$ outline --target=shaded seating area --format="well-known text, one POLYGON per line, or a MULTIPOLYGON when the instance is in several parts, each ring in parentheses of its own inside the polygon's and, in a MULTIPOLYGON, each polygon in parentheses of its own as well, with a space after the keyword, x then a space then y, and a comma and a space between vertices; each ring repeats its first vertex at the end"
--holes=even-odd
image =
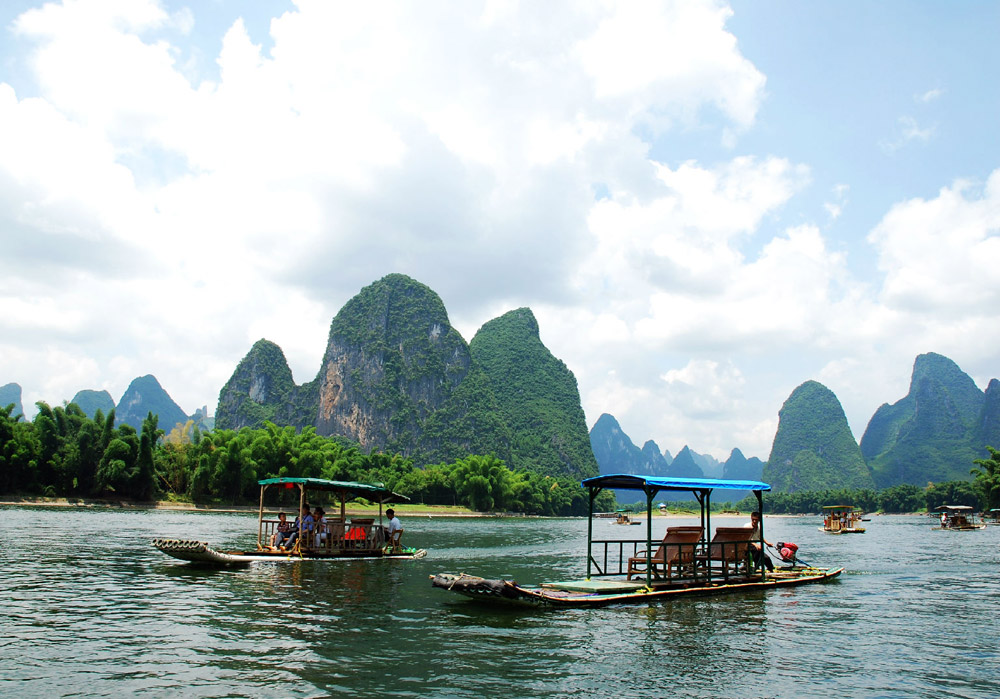
POLYGON ((751 572, 749 548, 753 530, 747 527, 717 527, 707 554, 697 556, 696 561, 697 568, 707 568, 721 573, 724 579, 728 579, 730 575, 747 574, 751 572))
POLYGON ((678 526, 668 528, 660 544, 647 562, 647 551, 636 552, 636 555, 628 559, 627 580, 631 580, 633 576, 645 576, 649 564, 652 578, 672 580, 675 570, 679 574, 685 571, 693 573, 695 557, 695 547, 702 537, 702 528, 698 526, 678 526))

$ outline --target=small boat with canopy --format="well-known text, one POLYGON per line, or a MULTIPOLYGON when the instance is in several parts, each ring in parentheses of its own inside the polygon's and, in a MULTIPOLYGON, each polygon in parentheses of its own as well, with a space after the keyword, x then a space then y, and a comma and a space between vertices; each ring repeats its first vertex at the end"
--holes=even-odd
POLYGON ((431 586, 483 602, 531 606, 584 607, 623 603, 645 603, 685 596, 702 596, 799 585, 827 581, 839 576, 843 568, 814 568, 795 558, 795 544, 779 544, 785 565, 768 571, 754 553, 754 543, 764 552, 763 523, 758 528, 718 526, 711 538, 711 496, 714 491, 751 491, 757 498, 757 513, 763 512, 762 493, 771 489, 769 484, 756 481, 670 478, 623 474, 612 474, 587 479, 581 482, 588 492, 590 507, 587 532, 586 573, 585 578, 527 586, 512 580, 490 579, 464 574, 443 573, 431 576, 431 586), (598 494, 606 488, 640 491, 646 496, 646 535, 639 539, 594 539, 593 504, 598 494), (692 493, 700 506, 700 524, 687 526, 669 526, 663 536, 653 534, 653 499, 661 493, 692 493))
POLYGON ((934 530, 963 531, 972 531, 985 529, 987 525, 978 520, 973 507, 965 505, 942 505, 934 509, 940 513, 940 526, 933 527, 934 530))
POLYGON ((824 521, 820 530, 832 534, 865 533, 865 528, 857 525, 862 519, 861 513, 852 506, 846 505, 823 506, 824 521))
POLYGON ((632 518, 631 513, 626 509, 618 509, 616 512, 615 524, 630 525, 641 525, 642 522, 632 518))
POLYGON ((221 551, 213 548, 206 542, 182 539, 154 539, 152 543, 160 551, 179 560, 212 565, 244 565, 254 562, 269 561, 387 559, 416 559, 426 555, 426 550, 401 546, 401 529, 390 540, 388 530, 383 524, 383 504, 405 502, 409 499, 378 484, 308 478, 272 478, 258 481, 261 487, 256 548, 251 550, 221 551), (273 488, 271 500, 281 500, 285 491, 291 491, 296 506, 288 507, 300 513, 309 506, 307 492, 324 493, 339 503, 339 515, 326 517, 324 522, 309 524, 304 516, 301 531, 295 532, 294 543, 288 549, 272 545, 282 522, 278 513, 266 511, 265 496, 273 488), (359 497, 378 504, 378 522, 372 517, 347 517, 346 503, 359 497))

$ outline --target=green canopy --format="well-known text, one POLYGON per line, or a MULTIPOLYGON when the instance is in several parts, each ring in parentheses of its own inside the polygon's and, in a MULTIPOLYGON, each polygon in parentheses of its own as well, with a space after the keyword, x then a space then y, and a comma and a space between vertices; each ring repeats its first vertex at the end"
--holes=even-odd
POLYGON ((257 481, 262 487, 278 485, 290 488, 300 484, 307 490, 336 492, 344 494, 345 499, 360 497, 381 502, 409 502, 409 497, 393 492, 380 483, 376 484, 368 484, 359 482, 337 481, 315 478, 296 478, 281 477, 261 480, 257 481))

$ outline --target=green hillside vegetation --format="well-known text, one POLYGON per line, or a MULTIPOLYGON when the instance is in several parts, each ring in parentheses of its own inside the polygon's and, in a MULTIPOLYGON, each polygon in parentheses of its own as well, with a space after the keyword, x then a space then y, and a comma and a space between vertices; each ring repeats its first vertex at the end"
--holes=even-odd
POLYGON ((266 422, 285 423, 288 418, 295 389, 293 376, 283 352, 279 346, 265 339, 261 339, 254 344, 251 350, 241 361, 232 376, 220 392, 216 418, 216 427, 220 429, 237 429, 244 426, 261 427, 266 422))
POLYGON ((126 390, 115 410, 118 422, 132 426, 136 431, 140 430, 148 413, 158 416, 161 426, 172 429, 176 424, 186 423, 188 417, 164 390, 153 375, 147 375, 134 379, 126 390))
POLYGON ((483 325, 470 343, 472 357, 485 371, 513 440, 511 448, 513 462, 520 467, 538 473, 589 477, 598 475, 598 467, 592 451, 576 379, 566 365, 552 355, 540 340, 538 324, 530 309, 521 307, 483 325))
POLYGON ((70 402, 74 403, 80 407, 87 416, 94 417, 99 409, 103 414, 107 414, 116 408, 113 398, 107 391, 85 390, 80 390, 70 402))
MULTIPOLYGON (((468 455, 448 463, 433 464, 424 469, 414 468, 412 461, 399 455, 376 452, 366 454, 348 440, 318 436, 312 427, 297 432, 293 426, 279 427, 269 422, 259 429, 199 431, 188 422, 166 433, 157 426, 157 417, 149 413, 139 434, 130 425, 115 426, 115 414, 87 417, 76 404, 53 408, 38 402, 39 411, 32 423, 11 415, 13 404, 0 409, 0 494, 41 495, 52 497, 109 497, 145 501, 162 498, 210 504, 256 504, 259 496, 258 479, 277 477, 310 477, 380 483, 427 505, 461 505, 480 510, 563 516, 587 514, 587 494, 576 479, 510 470, 502 460, 490 455, 468 455)), ((615 503, 609 492, 600 496, 596 506, 611 509, 615 503)))
POLYGON ((881 487, 901 483, 923 484, 964 478, 968 478, 968 464, 974 459, 985 455, 982 442, 981 426, 985 397, 972 380, 952 360, 934 353, 919 355, 915 360, 909 394, 893 405, 884 404, 874 414, 861 440, 861 451, 872 471, 875 483, 881 487))
POLYGON ((769 459, 763 470, 763 477, 776 491, 790 493, 828 488, 834 486, 845 488, 872 488, 874 484, 869 470, 848 425, 842 406, 832 391, 816 381, 807 381, 794 390, 779 411, 779 423, 769 459))

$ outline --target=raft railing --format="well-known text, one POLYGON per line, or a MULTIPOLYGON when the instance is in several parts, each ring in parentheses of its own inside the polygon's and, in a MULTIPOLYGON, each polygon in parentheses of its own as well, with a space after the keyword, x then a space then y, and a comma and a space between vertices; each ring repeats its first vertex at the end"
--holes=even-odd
MULTIPOLYGON (((710 542, 700 541, 696 543, 670 544, 682 550, 691 552, 681 557, 687 563, 682 567, 687 573, 687 578, 696 580, 720 578, 727 581, 733 576, 754 575, 756 570, 749 554, 749 540, 741 537, 737 539, 721 538, 717 536, 710 542)), ((628 574, 628 559, 636 557, 640 550, 645 551, 647 543, 646 539, 595 539, 591 541, 590 560, 592 566, 591 577, 624 576, 628 574)), ((653 541, 654 552, 661 542, 653 541)))
MULTIPOLYGON (((384 528, 376 523, 373 518, 353 518, 346 522, 337 518, 327 518, 325 531, 315 530, 303 536, 299 545, 300 549, 316 553, 339 554, 355 552, 360 553, 379 550, 385 546, 386 542, 384 528)), ((261 519, 261 545, 266 551, 269 547, 280 520, 274 519, 261 519)))

